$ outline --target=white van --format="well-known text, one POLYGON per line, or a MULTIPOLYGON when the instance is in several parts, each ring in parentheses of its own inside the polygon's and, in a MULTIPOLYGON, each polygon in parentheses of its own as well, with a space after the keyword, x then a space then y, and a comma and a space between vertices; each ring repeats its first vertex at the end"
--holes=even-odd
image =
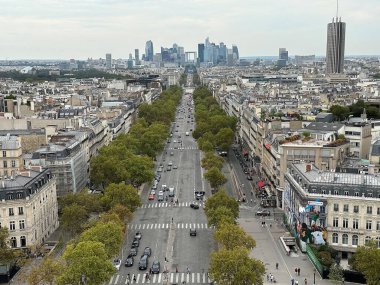
POLYGON ((185 135, 188 136, 189 136, 189 132, 186 132, 185 135))
POLYGON ((169 187, 169 197, 174 197, 175 195, 175 188, 173 187, 169 187))

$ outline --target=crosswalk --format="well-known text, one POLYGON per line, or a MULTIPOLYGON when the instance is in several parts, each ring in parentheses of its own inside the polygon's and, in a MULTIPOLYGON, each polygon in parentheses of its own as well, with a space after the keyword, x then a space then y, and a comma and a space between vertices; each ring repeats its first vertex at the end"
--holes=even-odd
MULTIPOLYGON (((191 202, 181 202, 177 204, 174 205, 173 203, 165 202, 155 202, 151 203, 144 204, 140 207, 138 208, 157 208, 174 207, 190 207, 191 202)), ((200 202, 200 200, 198 203, 200 208, 204 207, 204 201, 200 202)))
POLYGON ((114 275, 110 280, 108 284, 110 285, 123 284, 161 284, 164 282, 169 282, 169 284, 181 284, 185 282, 188 284, 210 284, 211 280, 208 277, 206 273, 189 273, 191 274, 183 273, 166 273, 152 274, 150 278, 148 279, 145 278, 145 273, 140 273, 138 274, 131 274, 129 281, 126 275, 125 276, 120 274, 114 275), (136 276, 136 281, 133 281, 133 276, 136 276))
POLYGON ((170 147, 167 149, 172 150, 197 150, 200 148, 193 146, 195 147, 170 147))
MULTIPOLYGON (((153 223, 151 224, 129 224, 128 223, 127 228, 131 230, 143 230, 162 229, 170 229, 172 225, 173 224, 169 223, 153 223)), ((191 229, 189 228, 196 229, 207 229, 209 228, 207 223, 174 223, 173 225, 174 225, 176 229, 191 229)))

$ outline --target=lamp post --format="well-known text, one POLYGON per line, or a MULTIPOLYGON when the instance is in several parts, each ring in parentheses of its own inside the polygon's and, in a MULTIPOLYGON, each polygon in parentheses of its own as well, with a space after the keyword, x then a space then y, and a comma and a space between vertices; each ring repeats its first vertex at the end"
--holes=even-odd
POLYGON ((314 276, 313 285, 317 284, 316 283, 315 279, 316 280, 315 278, 316 274, 316 269, 314 267, 313 274, 314 272, 314 276))

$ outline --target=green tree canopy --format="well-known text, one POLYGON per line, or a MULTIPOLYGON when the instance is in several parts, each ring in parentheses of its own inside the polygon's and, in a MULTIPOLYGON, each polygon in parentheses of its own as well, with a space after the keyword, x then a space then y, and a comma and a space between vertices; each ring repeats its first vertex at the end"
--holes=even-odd
POLYGON ((261 261, 248 257, 248 250, 242 247, 238 247, 233 250, 228 250, 223 248, 217 252, 213 252, 211 255, 209 273, 212 279, 219 285, 263 285, 263 276, 265 272, 265 267, 261 261))
POLYGON ((256 241, 250 236, 239 226, 235 224, 227 223, 221 223, 218 228, 214 233, 215 240, 228 250, 232 250, 238 247, 243 247, 251 251, 256 245, 256 241))
POLYGON ((217 156, 212 152, 211 151, 205 153, 205 157, 203 158, 201 162, 201 166, 207 170, 212 169, 210 168, 215 167, 219 169, 219 170, 222 169, 223 163, 224 163, 224 159, 219 156, 217 156))
POLYGON ((108 257, 106 252, 105 245, 100 242, 94 241, 84 241, 75 245, 73 244, 68 245, 63 256, 66 262, 67 267, 63 274, 57 278, 57 285, 77 284, 81 281, 82 275, 86 276, 88 284, 95 285, 100 285, 109 280, 112 275, 115 271, 111 261, 108 257))
POLYGON ((208 210, 206 214, 207 215, 208 225, 211 226, 219 227, 221 223, 228 223, 233 224, 237 221, 234 215, 232 210, 224 206, 220 206, 222 207, 213 208, 208 210))
POLYGON ((222 150, 227 151, 234 140, 234 133, 232 129, 230 128, 221 128, 217 134, 216 133, 215 139, 216 145, 222 149, 222 150))
POLYGON ((105 249, 109 258, 116 256, 120 249, 123 239, 123 229, 121 225, 116 222, 109 221, 105 223, 101 222, 96 223, 96 225, 88 229, 82 233, 79 240, 80 242, 91 241, 95 241, 100 242, 105 245, 105 249))
POLYGON ((64 207, 62 216, 61 217, 61 223, 64 229, 72 233, 73 234, 81 232, 88 219, 88 214, 85 207, 75 203, 68 206, 64 207))
POLYGON ((126 185, 123 183, 116 184, 112 183, 105 188, 104 193, 102 200, 106 209, 110 209, 118 204, 122 205, 128 209, 133 213, 137 207, 141 206, 141 201, 137 191, 134 187, 130 185, 126 185))
POLYGON ((59 205, 60 209, 64 209, 66 206, 70 206, 71 205, 76 204, 85 208, 88 213, 99 212, 101 212, 103 209, 98 195, 95 195, 88 193, 87 189, 83 189, 85 190, 75 193, 70 193, 64 196, 59 198, 59 205))
POLYGON ((380 248, 378 248, 375 241, 369 241, 366 245, 358 247, 355 254, 354 265, 355 268, 364 274, 365 277, 368 285, 379 285, 380 275, 380 248))
POLYGON ((220 170, 216 167, 211 167, 204 175, 205 179, 208 180, 212 188, 218 189, 221 186, 225 183, 227 182, 227 180, 226 178, 220 170))
POLYGON ((224 190, 220 189, 217 193, 208 198, 205 204, 205 209, 206 215, 208 215, 208 211, 213 210, 214 210, 220 207, 224 207, 232 211, 232 213, 235 220, 238 217, 239 213, 239 204, 234 198, 230 197, 226 194, 224 190))
POLYGON ((27 278, 28 281, 30 285, 43 285, 47 284, 51 285, 55 284, 56 278, 61 275, 61 274, 65 269, 65 264, 59 260, 53 260, 52 258, 48 257, 44 258, 42 262, 37 266, 33 267, 27 278))
POLYGON ((341 121, 345 119, 349 116, 350 111, 348 107, 339 105, 333 105, 332 107, 331 105, 330 111, 334 116, 337 120, 341 121))
POLYGON ((343 268, 339 265, 335 263, 334 263, 330 266, 328 278, 336 284, 340 283, 342 280, 344 275, 343 274, 343 268))
POLYGON ((0 227, 0 264, 6 264, 10 262, 15 258, 15 254, 14 250, 11 249, 8 244, 9 240, 9 232, 7 228, 6 227, 2 227, 1 229, 0 227))

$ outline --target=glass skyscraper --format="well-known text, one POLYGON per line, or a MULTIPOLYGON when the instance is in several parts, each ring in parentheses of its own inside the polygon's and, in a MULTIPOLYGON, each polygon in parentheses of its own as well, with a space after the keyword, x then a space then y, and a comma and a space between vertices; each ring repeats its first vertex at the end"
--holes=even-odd
POLYGON ((346 23, 342 22, 339 18, 333 19, 332 23, 329 23, 327 27, 327 39, 326 60, 326 74, 343 73, 344 61, 345 43, 345 39, 346 23))
POLYGON ((146 42, 145 49, 145 60, 148 61, 153 61, 153 42, 150 40, 146 42))

